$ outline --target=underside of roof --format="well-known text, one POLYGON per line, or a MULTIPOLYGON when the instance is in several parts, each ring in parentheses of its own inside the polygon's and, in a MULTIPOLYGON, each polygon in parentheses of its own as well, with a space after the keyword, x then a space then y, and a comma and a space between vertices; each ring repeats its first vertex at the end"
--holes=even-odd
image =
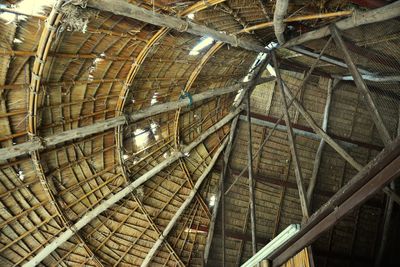
POLYGON ((250 0, 206 0, 202 1, 162 0, 38 0, 0 1, 0 266, 190 266, 240 266, 291 224, 302 224, 297 239, 292 239, 268 258, 274 266, 281 265, 300 250, 294 247, 308 247, 314 266, 397 266, 400 213, 397 180, 400 163, 389 171, 390 176, 379 173, 400 155, 400 58, 400 2, 380 0, 349 1, 341 0, 289 1, 283 22, 285 43, 278 44, 275 18, 279 1, 250 0), (302 244, 303 231, 312 234, 315 228, 318 233, 302 244), (322 36, 305 39, 319 29, 325 29, 322 36), (322 220, 332 214, 337 219, 331 224, 322 220), (366 192, 358 200, 350 199, 365 188, 366 192), (355 22, 352 27, 344 27, 342 21, 355 22))

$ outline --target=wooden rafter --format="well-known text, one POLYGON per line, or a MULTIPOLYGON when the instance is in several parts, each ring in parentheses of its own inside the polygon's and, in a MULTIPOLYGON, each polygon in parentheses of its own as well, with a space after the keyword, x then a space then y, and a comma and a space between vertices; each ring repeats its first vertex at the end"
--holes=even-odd
POLYGON ((216 40, 235 46, 243 48, 247 50, 258 52, 269 52, 263 46, 251 41, 239 39, 234 36, 231 36, 217 31, 204 26, 198 25, 189 21, 184 21, 178 18, 173 17, 152 12, 139 7, 120 0, 116 1, 104 0, 88 1, 88 6, 94 8, 110 12, 119 15, 125 16, 158 26, 167 27, 201 36, 209 36, 216 40))
POLYGON ((170 165, 175 162, 181 157, 185 157, 185 153, 188 153, 207 138, 210 135, 218 130, 231 120, 242 111, 243 107, 240 107, 226 116, 220 121, 205 131, 191 143, 185 147, 179 152, 175 152, 169 157, 137 179, 122 190, 117 193, 112 195, 106 200, 99 204, 79 219, 75 224, 70 227, 50 243, 30 260, 29 262, 24 265, 25 267, 34 266, 39 263, 58 247, 75 234, 74 233, 82 228, 99 215, 113 205, 131 193, 139 186, 170 165))
POLYGON ((354 79, 356 85, 363 95, 368 109, 382 140, 385 145, 388 145, 392 140, 392 139, 385 125, 369 90, 359 71, 354 63, 346 46, 337 27, 333 24, 329 26, 329 29, 335 42, 340 48, 343 53, 345 61, 354 79))
MULTIPOLYGON (((369 24, 383 21, 391 19, 399 16, 400 12, 400 1, 396 1, 392 3, 379 8, 363 12, 358 12, 354 13, 351 17, 344 19, 336 23, 336 25, 340 30, 344 30, 353 28, 357 26, 369 24)), ((290 47, 304 43, 308 41, 324 38, 330 34, 328 26, 326 26, 321 28, 304 34, 298 37, 292 39, 286 42, 283 46, 286 47, 290 47)))
MULTIPOLYGON (((56 134, 52 136, 43 138, 45 140, 33 140, 10 147, 0 149, 0 160, 4 160, 16 157, 37 150, 43 149, 57 144, 75 139, 81 138, 117 127, 119 125, 129 124, 142 119, 169 111, 177 109, 177 108, 187 106, 191 102, 187 99, 183 99, 153 106, 143 110, 127 116, 117 116, 113 118, 87 126, 65 131, 59 134, 56 134)), ((242 88, 246 90, 250 83, 245 83, 224 88, 211 90, 192 96, 194 103, 215 97, 216 96, 227 94, 237 91, 242 88)))

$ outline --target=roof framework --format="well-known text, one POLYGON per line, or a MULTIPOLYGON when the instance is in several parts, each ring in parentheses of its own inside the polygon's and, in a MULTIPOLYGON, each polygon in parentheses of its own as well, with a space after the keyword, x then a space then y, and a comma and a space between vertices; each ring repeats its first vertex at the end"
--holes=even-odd
POLYGON ((301 249, 307 246, 316 266, 360 265, 372 262, 389 266, 392 244, 398 232, 394 226, 399 217, 397 187, 393 181, 399 174, 399 139, 395 140, 400 131, 398 21, 400 2, 382 3, 378 1, 333 1, 329 3, 310 3, 302 8, 302 0, 289 3, 285 45, 272 51, 265 47, 275 40, 272 21, 275 4, 264 1, 216 0, 187 2, 175 1, 71 1, 57 0, 38 14, 29 14, 7 5, 15 1, 1 1, 0 26, 3 32, 0 70, 1 212, 0 262, 2 266, 111 266, 201 266, 205 261, 211 266, 239 265, 290 224, 303 222, 302 231, 271 256, 274 266, 279 266, 301 249), (212 36, 213 43, 194 56, 189 53, 201 38, 212 36), (13 22, 7 24, 1 14, 17 14, 13 22), (256 61, 260 52, 268 54, 265 59, 256 61), (70 17, 84 25, 71 24, 70 17), (275 67, 276 78, 270 75, 275 67))

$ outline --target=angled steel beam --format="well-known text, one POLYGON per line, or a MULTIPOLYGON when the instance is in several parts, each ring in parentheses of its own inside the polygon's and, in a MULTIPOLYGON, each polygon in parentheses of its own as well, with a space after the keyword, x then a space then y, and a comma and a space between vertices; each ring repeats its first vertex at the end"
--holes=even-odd
POLYGON ((344 186, 325 204, 317 211, 316 211, 303 226, 299 233, 290 239, 281 247, 276 250, 271 256, 273 262, 273 266, 280 266, 286 262, 286 260, 305 247, 311 244, 318 236, 331 227, 349 212, 366 201, 367 199, 371 197, 394 179, 400 176, 400 138, 398 138, 388 146, 373 160, 367 165, 344 186))
POLYGON ((196 24, 190 21, 186 21, 175 17, 161 14, 150 11, 121 0, 88 0, 88 6, 96 9, 110 12, 114 14, 131 18, 158 26, 171 28, 183 32, 187 32, 199 36, 204 36, 211 37, 215 40, 230 44, 231 45, 237 47, 237 46, 251 51, 268 53, 268 50, 261 45, 252 41, 237 38, 236 36, 226 34, 209 28, 205 26, 196 24))
POLYGON ((136 180, 123 189, 89 211, 80 219, 76 223, 69 227, 56 238, 41 250, 32 258, 22 266, 27 267, 35 266, 38 264, 57 248, 74 235, 77 231, 81 229, 100 214, 135 190, 139 186, 170 165, 179 159, 183 157, 202 142, 210 135, 215 132, 239 114, 243 109, 242 105, 234 111, 230 113, 217 123, 215 124, 204 132, 190 144, 186 146, 180 151, 173 152, 170 157, 167 158, 152 169, 136 179, 136 180))

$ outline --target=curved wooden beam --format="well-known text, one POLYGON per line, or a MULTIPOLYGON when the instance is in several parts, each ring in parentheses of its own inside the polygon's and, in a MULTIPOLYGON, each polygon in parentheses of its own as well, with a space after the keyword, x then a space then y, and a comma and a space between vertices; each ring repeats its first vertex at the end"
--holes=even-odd
MULTIPOLYGON (((128 74, 116 105, 116 116, 123 115, 123 109, 124 109, 129 92, 129 90, 140 69, 147 57, 149 53, 155 45, 169 33, 170 29, 166 27, 162 27, 146 44, 137 57, 131 67, 128 74)), ((124 129, 123 125, 116 126, 115 135, 117 147, 117 156, 119 163, 121 167, 121 171, 126 182, 130 181, 127 169, 123 159, 123 139, 124 141, 123 134, 124 129)), ((217 4, 226 0, 215 0, 211 3, 201 2, 196 3, 189 7, 185 10, 180 13, 179 16, 184 16, 190 13, 194 13, 204 9, 209 6, 217 4)), ((182 261, 169 244, 168 243, 167 247, 174 256, 178 262, 178 263, 182 265, 182 261)), ((160 233, 160 231, 157 226, 152 221, 148 221, 156 231, 160 233)), ((152 219, 146 215, 146 210, 144 205, 142 211, 146 217, 152 219)), ((204 202, 201 203, 203 208, 207 207, 204 202)), ((209 210, 206 208, 206 214, 210 214, 209 210)), ((186 178, 190 180, 188 175, 185 171, 186 178)), ((192 181, 189 185, 193 185, 192 181)), ((138 202, 140 206, 141 203, 138 202)))
MULTIPOLYGON (((55 39, 56 31, 60 25, 63 14, 61 13, 60 9, 64 3, 64 0, 58 0, 54 5, 47 19, 39 41, 32 69, 30 87, 28 98, 28 127, 27 131, 31 141, 38 138, 38 119, 39 101, 40 99, 39 94, 41 93, 40 88, 42 78, 49 52, 55 39)), ((38 150, 36 150, 31 153, 31 157, 37 176, 38 176, 44 191, 52 204, 64 227, 68 227, 71 223, 59 205, 45 174, 40 159, 40 154, 38 150)), ((92 257, 97 266, 104 266, 92 251, 77 231, 74 235, 78 238, 79 242, 83 244, 86 251, 90 257, 92 257)))

